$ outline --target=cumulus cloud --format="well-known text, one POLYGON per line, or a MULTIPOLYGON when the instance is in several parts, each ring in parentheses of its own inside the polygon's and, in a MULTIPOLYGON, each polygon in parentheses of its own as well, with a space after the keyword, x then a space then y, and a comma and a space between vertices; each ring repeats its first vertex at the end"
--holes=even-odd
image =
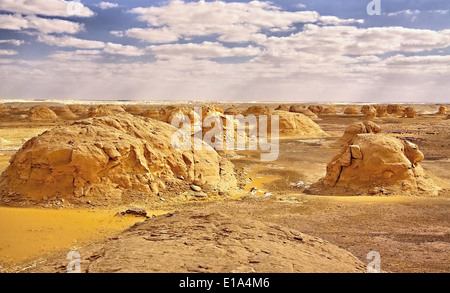
POLYGON ((51 33, 65 33, 74 34, 84 30, 84 25, 75 22, 57 19, 50 19, 38 17, 34 15, 24 16, 17 14, 0 14, 0 29, 15 30, 33 29, 46 34, 51 33))
POLYGON ((131 36, 147 41, 156 42, 173 42, 184 37, 189 38, 197 36, 205 36, 218 35, 221 39, 244 41, 242 38, 236 37, 236 32, 245 31, 247 36, 253 34, 259 34, 264 30, 276 29, 280 31, 290 31, 295 23, 309 23, 318 21, 319 17, 319 13, 312 11, 298 11, 296 12, 284 11, 278 7, 268 2, 254 1, 247 3, 242 3, 234 2, 230 3, 222 1, 208 2, 203 1, 195 2, 177 1, 170 1, 167 5, 159 7, 141 7, 132 9, 131 12, 138 14, 139 19, 147 22, 151 29, 140 29, 130 30, 131 36), (166 40, 163 36, 165 34, 169 35, 166 40))
POLYGON ((61 36, 43 35, 38 35, 37 41, 44 43, 48 45, 60 47, 68 47, 86 49, 96 49, 105 47, 105 44, 103 42, 90 40, 81 39, 70 36, 65 35, 61 36))
POLYGON ((166 27, 156 29, 148 28, 136 28, 128 29, 125 33, 126 36, 142 40, 151 43, 168 43, 175 42, 179 40, 179 35, 166 27))
POLYGON ((113 35, 117 37, 122 37, 124 36, 124 32, 123 31, 119 31, 115 30, 117 31, 110 31, 110 34, 113 35))
POLYGON ((7 56, 14 55, 18 54, 18 52, 14 50, 8 50, 0 49, 0 55, 5 55, 7 56))
POLYGON ((119 5, 117 3, 105 2, 100 2, 100 3, 96 5, 101 8, 103 10, 113 8, 117 8, 119 5))
POLYGON ((91 17, 95 15, 94 12, 85 6, 80 2, 73 1, 53 0, 2 0, 0 3, 0 10, 16 13, 31 15, 29 14, 38 15, 55 16, 66 17, 70 16, 87 17, 91 17))
POLYGON ((118 55, 131 56, 141 56, 145 54, 145 50, 137 48, 137 47, 126 45, 112 43, 108 42, 105 46, 103 51, 108 54, 118 55))
MULTIPOLYGON (((177 0, 166 2, 161 6, 136 8, 131 11, 141 20, 147 22, 148 27, 130 28, 125 27, 108 32, 113 36, 135 38, 143 43, 130 45, 128 38, 119 39, 122 44, 83 39, 72 35, 84 29, 84 25, 52 22, 64 20, 45 18, 17 13, 0 15, 0 25, 16 30, 37 30, 37 41, 56 47, 56 51, 41 60, 21 60, 15 63, 9 61, 17 58, 3 58, 0 64, 0 79, 5 81, 0 93, 44 98, 56 92, 62 97, 131 98, 198 98, 209 99, 217 97, 224 99, 276 99, 345 100, 349 97, 373 98, 409 95, 407 99, 423 96, 446 97, 448 80, 450 76, 450 57, 444 55, 450 46, 450 30, 433 30, 398 27, 365 27, 361 19, 345 19, 334 16, 323 16, 314 11, 286 11, 270 2, 255 1, 247 2, 212 1, 186 2, 177 0), (115 58, 122 56, 148 56, 150 58, 115 58), (28 81, 29 87, 12 86, 28 81), (442 55, 433 55, 440 49, 442 55)), ((405 11, 396 15, 418 15, 425 12, 405 11)), ((3 56, 16 54, 14 50, 3 50, 3 56)), ((4 44, 14 44, 5 40, 4 44)))
POLYGON ((9 39, 5 40, 0 40, 0 44, 9 44, 15 46, 19 46, 25 43, 23 40, 9 39))
POLYGON ((193 43, 183 44, 171 44, 152 46, 148 47, 149 52, 159 57, 159 58, 178 57, 182 56, 194 58, 203 58, 208 59, 215 58, 232 57, 255 56, 261 52, 260 49, 252 46, 242 47, 237 47, 229 48, 217 42, 204 42, 200 44, 193 43))

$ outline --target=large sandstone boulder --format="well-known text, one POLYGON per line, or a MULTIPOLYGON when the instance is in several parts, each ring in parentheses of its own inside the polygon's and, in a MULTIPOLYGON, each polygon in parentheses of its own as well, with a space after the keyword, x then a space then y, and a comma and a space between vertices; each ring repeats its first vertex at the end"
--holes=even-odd
POLYGON ((388 116, 387 107, 388 106, 380 106, 377 110, 377 117, 386 117, 388 116))
POLYGON ((359 112, 358 108, 354 107, 349 107, 345 109, 344 112, 345 115, 356 115, 360 114, 360 110, 359 112))
POLYGON ((289 111, 289 107, 285 105, 280 105, 274 110, 277 111, 281 111, 279 110, 284 111, 289 111))
POLYGON ((406 108, 402 106, 397 104, 391 104, 387 106, 387 110, 388 114, 399 116, 402 116, 404 113, 405 109, 406 108))
POLYGON ((84 117, 88 115, 89 111, 89 110, 86 106, 82 105, 69 105, 68 107, 72 112, 74 114, 80 117, 84 117))
POLYGON ((336 107, 331 106, 331 107, 324 108, 322 112, 320 113, 323 115, 336 115, 338 112, 336 108, 336 107))
POLYGON ((437 195, 440 189, 426 173, 419 164, 424 158, 423 154, 415 144, 385 135, 381 134, 358 134, 348 145, 344 147, 338 155, 334 157, 328 165, 326 175, 323 180, 309 191, 313 191, 315 187, 319 186, 323 187, 319 192, 327 194, 344 195, 370 194, 425 195, 437 195))
POLYGON ((266 106, 250 106, 243 114, 244 116, 251 115, 269 115, 271 114, 271 110, 266 106))
POLYGON ((51 108, 57 115, 60 118, 69 120, 73 120, 78 118, 78 116, 73 113, 68 106, 57 106, 51 108))
POLYGON ((356 135, 361 134, 373 133, 376 134, 381 132, 381 127, 375 123, 371 121, 363 121, 359 122, 356 122, 348 126, 344 132, 343 136, 333 144, 336 146, 340 146, 339 147, 348 145, 355 137, 356 135))
POLYGON ((294 105, 290 107, 289 111, 295 113, 299 113, 304 115, 314 120, 317 120, 318 118, 318 116, 314 113, 308 109, 306 107, 297 105, 294 105))
POLYGON ((279 110, 274 112, 271 114, 279 116, 279 123, 280 137, 321 137, 326 136, 326 133, 312 120, 308 117, 304 115, 299 113, 295 113, 279 110))
POLYGON ((101 105, 99 106, 93 106, 89 111, 89 117, 95 117, 110 116, 118 114, 126 113, 124 109, 121 106, 117 105, 101 105))
POLYGON ((415 118, 417 114, 417 112, 415 108, 411 107, 406 107, 404 111, 404 117, 409 118, 415 118))
MULTIPOLYGON (((310 236, 293 229, 256 220, 252 217, 233 214, 233 210, 226 210, 219 213, 198 209, 194 210, 185 210, 155 217, 135 225, 113 238, 78 249, 81 257, 81 273, 186 273, 299 273, 363 273, 367 271, 366 265, 349 252, 317 237, 310 236)), ((65 273, 67 269, 67 252, 46 258, 48 259, 28 268, 23 272, 30 273, 65 273)))
POLYGON ((230 115, 237 116, 237 115, 241 114, 241 112, 236 106, 232 106, 225 110, 224 114, 226 115, 230 115))
POLYGON ((158 120, 162 120, 165 113, 162 110, 150 109, 148 110, 143 111, 140 115, 144 117, 150 118, 158 120))
POLYGON ((366 105, 361 108, 361 113, 364 114, 363 119, 366 120, 375 120, 377 117, 377 111, 375 107, 370 105, 366 105))
POLYGON ((445 106, 440 106, 437 114, 440 115, 446 115, 447 113, 447 107, 445 106))
POLYGON ((315 114, 317 115, 322 114, 324 110, 323 106, 313 105, 312 105, 308 107, 308 111, 309 110, 315 114))
POLYGON ((125 111, 131 114, 135 115, 139 115, 143 113, 144 111, 140 106, 134 105, 133 106, 129 106, 125 108, 125 111))
POLYGON ((201 142, 203 150, 199 151, 176 149, 171 142, 172 136, 177 129, 163 122, 145 118, 139 118, 126 113, 113 116, 87 119, 76 122, 71 125, 52 129, 28 141, 13 157, 10 165, 0 178, 0 195, 9 195, 8 200, 41 202, 47 199, 56 197, 76 204, 88 202, 103 205, 128 203, 157 196, 160 192, 169 197, 188 189, 193 184, 212 194, 232 192, 236 189, 236 181, 232 164, 206 144, 201 142))
POLYGON ((45 106, 36 106, 31 109, 30 110, 28 115, 30 120, 34 121, 45 120, 57 120, 58 118, 57 114, 52 110, 45 106))

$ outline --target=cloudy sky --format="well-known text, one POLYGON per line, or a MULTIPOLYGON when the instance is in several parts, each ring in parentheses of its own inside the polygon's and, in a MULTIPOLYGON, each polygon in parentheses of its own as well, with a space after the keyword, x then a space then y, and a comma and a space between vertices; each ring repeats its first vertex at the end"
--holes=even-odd
POLYGON ((218 1, 183 0, 161 1, 135 0, 110 2, 94 0, 65 1, 61 0, 0 0, 0 99, 22 98, 31 99, 74 99, 95 100, 99 99, 164 100, 307 101, 414 102, 450 102, 450 0, 381 0, 381 15, 369 15, 366 10, 370 0, 330 0, 218 1))

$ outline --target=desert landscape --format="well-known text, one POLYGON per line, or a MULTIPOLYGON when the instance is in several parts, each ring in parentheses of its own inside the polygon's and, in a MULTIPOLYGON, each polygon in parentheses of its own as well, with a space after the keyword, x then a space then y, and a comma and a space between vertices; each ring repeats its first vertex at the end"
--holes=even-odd
MULTIPOLYGON (((234 273, 367 272, 368 252, 379 252, 382 272, 449 272, 450 228, 448 213, 450 206, 450 165, 448 104, 343 104, 181 102, 177 103, 30 101, 5 101, 0 107, 0 271, 5 272, 67 272, 67 252, 76 251, 81 255, 81 272, 208 272, 234 273), (202 150, 175 149, 170 141, 177 129, 169 124, 178 114, 203 125, 206 117, 214 116, 223 121, 241 116, 279 116, 279 153, 275 161, 260 160, 263 150, 216 150, 205 142, 202 150)), ((249 143, 251 130, 247 128, 243 138, 249 143)), ((234 133, 227 127, 224 137, 234 133)), ((192 137, 198 131, 192 127, 192 137)))
POLYGON ((317 289, 324 285, 363 288, 375 284, 369 274, 382 272, 385 279, 405 273, 425 273, 425 279, 414 276, 400 285, 435 284, 434 273, 450 273, 450 1, 320 0, 141 0, 137 1, 87 0, 0 0, 0 273, 16 285, 29 283, 36 290, 36 280, 46 282, 58 273, 83 273, 84 278, 95 277, 98 284, 115 286, 124 275, 124 284, 136 284, 125 274, 117 274, 109 281, 100 273, 140 273, 144 286, 162 285, 166 289, 206 289, 239 288, 305 289, 304 277, 317 289), (355 286, 354 279, 366 278, 364 286, 355 286), (34 278, 31 282, 19 282, 14 278, 34 278), (321 273, 346 273, 338 276, 321 273))

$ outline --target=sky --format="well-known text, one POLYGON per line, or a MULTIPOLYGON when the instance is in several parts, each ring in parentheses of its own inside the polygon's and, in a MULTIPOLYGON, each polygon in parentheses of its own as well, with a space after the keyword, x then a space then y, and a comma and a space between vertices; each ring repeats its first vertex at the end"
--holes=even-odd
POLYGON ((450 103, 450 1, 446 0, 300 0, 249 1, 239 0, 226 1, 186 0, 154 1, 140 0, 120 1, 78 0, 74 1, 52 0, 0 0, 0 99, 138 100, 175 100, 317 102, 429 103, 450 103))

